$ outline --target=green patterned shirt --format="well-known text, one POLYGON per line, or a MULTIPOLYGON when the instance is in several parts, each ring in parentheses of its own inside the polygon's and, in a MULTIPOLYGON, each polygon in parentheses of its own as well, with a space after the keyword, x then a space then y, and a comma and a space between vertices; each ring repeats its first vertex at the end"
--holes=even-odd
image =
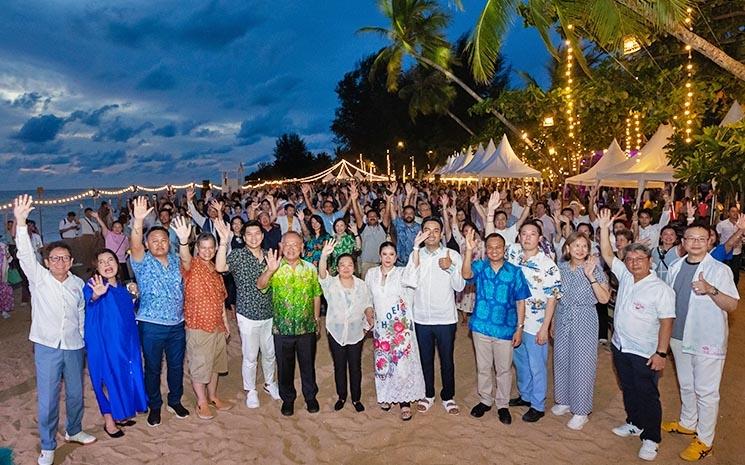
POLYGON ((273 333, 281 335, 300 335, 316 332, 317 327, 314 312, 314 298, 322 295, 316 268, 311 264, 300 259, 294 269, 282 258, 279 269, 274 273, 269 283, 272 291, 272 302, 274 310, 273 333))
POLYGON ((336 275, 338 270, 338 257, 343 254, 346 253, 354 255, 357 250, 356 240, 354 235, 346 233, 337 241, 331 257, 330 272, 332 275, 336 275))

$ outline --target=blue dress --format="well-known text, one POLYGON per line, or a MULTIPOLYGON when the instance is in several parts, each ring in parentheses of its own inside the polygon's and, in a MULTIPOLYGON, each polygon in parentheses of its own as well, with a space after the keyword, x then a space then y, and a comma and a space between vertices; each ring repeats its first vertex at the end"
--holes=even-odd
POLYGON ((121 282, 118 287, 110 285, 106 293, 94 301, 92 299, 92 290, 89 285, 83 286, 86 306, 84 339, 86 347, 89 372, 94 392, 98 402, 101 414, 111 414, 115 421, 125 420, 147 410, 147 405, 138 331, 135 319, 134 303, 130 294, 121 282))

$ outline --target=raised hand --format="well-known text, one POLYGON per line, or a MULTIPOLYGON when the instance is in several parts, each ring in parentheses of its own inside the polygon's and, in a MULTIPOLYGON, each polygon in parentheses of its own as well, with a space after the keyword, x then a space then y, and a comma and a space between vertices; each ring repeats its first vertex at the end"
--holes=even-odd
POLYGON ((141 196, 134 199, 133 206, 133 217, 137 220, 143 220, 153 211, 153 207, 148 207, 148 202, 147 197, 141 196))
POLYGON ((737 223, 736 221, 736 226, 738 229, 745 230, 745 214, 740 213, 739 216, 737 223))
POLYGON ((94 211, 92 213, 91 211, 91 216, 98 221, 100 221, 100 217, 98 213, 99 212, 94 211))
POLYGON ((416 236, 414 240, 414 247, 415 251, 418 247, 420 247, 423 242, 430 236, 430 231, 428 230, 426 231, 419 231, 416 236))
POLYGON ((476 247, 475 232, 473 228, 471 228, 466 235, 465 239, 466 243, 466 250, 471 251, 473 251, 476 247))
POLYGON ((309 185, 307 184, 301 184, 301 192, 306 195, 309 195, 310 191, 311 190, 309 185))
POLYGON ((611 214, 609 210, 604 209, 599 212, 598 219, 598 225, 600 229, 609 229, 613 221, 611 214))
POLYGON ((398 188, 398 183, 394 181, 394 182, 389 183, 388 188, 388 190, 392 193, 394 196, 398 188))
POLYGON ((714 286, 711 285, 704 277, 703 273, 701 271, 697 280, 692 283, 692 288, 694 292, 698 295, 708 295, 714 290, 714 286))
POLYGON ((450 249, 447 249, 446 254, 446 256, 439 259, 438 262, 439 265, 442 270, 447 270, 451 267, 452 263, 452 259, 450 257, 450 249))
POLYGON ((279 250, 275 251, 274 249, 269 249, 266 256, 267 269, 273 273, 277 271, 280 265, 279 250))
POLYGON ((591 282, 594 278, 594 272, 598 262, 597 258, 593 255, 588 255, 584 263, 583 268, 584 274, 591 282))
POLYGON ((534 203, 534 199, 531 193, 528 193, 526 197, 526 206, 531 208, 534 203))
POLYGON ((186 196, 187 202, 193 202, 193 200, 195 196, 195 190, 193 186, 189 186, 186 190, 186 196))
POLYGON ((414 191, 414 189, 413 185, 409 182, 407 182, 404 188, 407 195, 407 197, 413 195, 414 191))
POLYGON ((450 199, 447 193, 443 193, 440 197, 440 202, 441 206, 443 209, 447 207, 450 199))
POLYGON ((231 240, 232 236, 232 232, 229 225, 221 218, 219 218, 214 221, 214 227, 219 237, 221 244, 227 244, 231 240))
POLYGON ((488 202, 488 209, 491 210, 496 210, 500 205, 500 194, 497 190, 491 194, 491 195, 488 202))
POLYGON ((108 281, 104 281, 101 275, 95 274, 91 280, 87 285, 92 289, 94 298, 100 297, 106 293, 108 289, 109 285, 108 281))
POLYGON ((180 243, 185 244, 187 243, 191 234, 192 227, 191 220, 183 217, 177 217, 172 220, 171 224, 171 228, 175 231, 180 243))
POLYGON ((209 206, 213 208, 217 211, 219 215, 222 215, 223 211, 224 204, 223 202, 216 199, 211 199, 209 202, 209 206))
POLYGON ((355 221, 351 221, 348 227, 351 232, 356 236, 358 233, 358 229, 355 221))
POLYGON ((304 213, 300 209, 296 210, 296 215, 300 222, 304 221, 305 217, 304 213))
POLYGON ((688 218, 695 218, 696 209, 691 201, 686 202, 686 213, 688 218))
POLYGON ((322 257, 326 257, 330 256, 333 252, 337 241, 333 238, 325 242, 321 253, 322 257))
POLYGON ((356 200, 359 198, 359 194, 356 183, 352 182, 354 183, 351 183, 349 188, 350 196, 352 200, 356 200))
POLYGON ((13 211, 16 222, 20 226, 25 225, 29 214, 34 208, 32 205, 33 201, 32 197, 26 194, 19 196, 14 200, 14 206, 13 211))

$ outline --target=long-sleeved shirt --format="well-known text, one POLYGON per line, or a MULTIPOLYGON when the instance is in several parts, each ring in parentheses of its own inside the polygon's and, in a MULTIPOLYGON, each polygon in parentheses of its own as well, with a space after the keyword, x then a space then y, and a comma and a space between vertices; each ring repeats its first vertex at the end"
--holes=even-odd
POLYGON ((28 279, 31 294, 32 321, 29 337, 31 341, 48 347, 69 350, 76 350, 84 347, 84 327, 85 305, 82 288, 85 284, 81 279, 69 272, 67 278, 61 282, 56 279, 47 268, 43 267, 36 259, 29 235, 26 227, 19 227, 16 232, 17 256, 21 266, 28 279))
POLYGON ((648 241, 648 245, 651 249, 659 245, 660 231, 670 222, 670 210, 666 209, 661 214, 659 223, 651 224, 646 227, 639 225, 638 240, 641 242, 648 241))
POLYGON ((452 324, 458 321, 454 292, 463 290, 465 282, 461 274, 462 258, 459 253, 441 246, 432 253, 423 247, 419 251, 419 266, 415 266, 411 256, 404 274, 404 284, 415 289, 414 300, 412 308, 414 323, 430 325, 452 324), (440 268, 439 259, 446 257, 448 253, 452 262, 451 266, 446 270, 440 268))

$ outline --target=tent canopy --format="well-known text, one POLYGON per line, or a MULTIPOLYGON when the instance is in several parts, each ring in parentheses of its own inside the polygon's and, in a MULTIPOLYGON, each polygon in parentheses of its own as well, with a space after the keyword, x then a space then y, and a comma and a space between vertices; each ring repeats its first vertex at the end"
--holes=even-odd
POLYGON ((666 147, 674 131, 671 125, 662 124, 636 157, 627 160, 598 172, 601 185, 605 185, 625 187, 636 187, 645 183, 647 187, 664 187, 664 182, 676 182, 674 175, 674 168, 669 164, 666 147))
POLYGON ((466 151, 462 153, 455 159, 453 163, 447 171, 443 171, 443 174, 454 174, 460 169, 464 166, 468 164, 473 159, 474 153, 470 146, 466 151))
POLYGON ((541 172, 532 168, 519 159, 512 148, 505 133, 494 153, 482 168, 476 173, 479 178, 534 178, 541 179, 541 172))
POLYGON ((463 164, 456 172, 460 174, 462 173, 466 173, 468 167, 479 163, 484 157, 486 152, 483 144, 479 143, 478 148, 469 162, 463 164))
MULTIPOLYGON (((602 156, 590 169, 583 173, 565 179, 566 184, 571 184, 587 186, 593 186, 599 183, 600 179, 598 173, 628 160, 625 153, 621 148, 616 139, 614 138, 611 144, 602 156)), ((604 185, 615 187, 624 187, 622 186, 615 186, 612 184, 604 183, 604 185)))
POLYGON ((721 127, 725 127, 730 126, 738 122, 744 118, 745 114, 741 106, 736 99, 723 119, 720 124, 721 127))
POLYGON ((467 174, 471 174, 475 175, 479 173, 484 167, 488 166, 489 162, 496 152, 496 147, 493 139, 490 139, 482 155, 478 159, 475 155, 473 160, 469 164, 465 166, 461 169, 460 173, 467 174))

